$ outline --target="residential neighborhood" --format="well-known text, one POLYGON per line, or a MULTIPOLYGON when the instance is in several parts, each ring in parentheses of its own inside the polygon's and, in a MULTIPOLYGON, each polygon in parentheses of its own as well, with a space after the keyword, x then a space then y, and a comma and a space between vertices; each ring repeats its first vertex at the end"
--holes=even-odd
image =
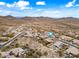
MULTIPOLYGON (((77 35, 76 37, 76 35, 73 37, 67 35, 61 34, 57 33, 59 32, 50 31, 46 31, 43 29, 38 29, 33 27, 35 26, 31 25, 32 26, 28 25, 28 26, 24 24, 20 25, 22 26, 14 27, 9 27, 8 30, 1 34, 0 35, 0 57, 12 58, 19 57, 38 57, 36 58, 42 57, 40 58, 45 57, 45 58, 48 57, 55 58, 57 57, 62 58, 60 57, 69 58, 73 58, 71 57, 76 58, 74 57, 78 58, 79 56, 79 39, 75 38, 79 36, 77 35), (30 52, 30 56, 29 54, 30 52)), ((40 27, 38 26, 37 26, 38 28, 40 27)), ((71 32, 70 33, 71 35, 71 32)))

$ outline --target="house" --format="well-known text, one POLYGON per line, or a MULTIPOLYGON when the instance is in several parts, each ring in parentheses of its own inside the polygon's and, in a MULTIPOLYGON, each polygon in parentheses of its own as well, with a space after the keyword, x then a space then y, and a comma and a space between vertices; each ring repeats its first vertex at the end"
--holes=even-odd
POLYGON ((60 41, 58 41, 53 44, 53 49, 57 50, 62 47, 63 43, 60 41))
POLYGON ((52 32, 48 32, 47 35, 48 33, 48 37, 53 37, 54 33, 52 32))
POLYGON ((79 49, 78 49, 74 47, 70 46, 65 52, 69 54, 70 54, 70 53, 74 55, 78 55, 79 53, 79 49))
POLYGON ((71 41, 73 38, 63 35, 61 36, 60 37, 60 38, 68 41, 71 41))
POLYGON ((78 45, 79 45, 79 40, 75 39, 74 38, 73 43, 74 43, 78 45))
POLYGON ((50 39, 52 38, 48 38, 46 39, 45 40, 51 43, 52 42, 54 41, 50 39))

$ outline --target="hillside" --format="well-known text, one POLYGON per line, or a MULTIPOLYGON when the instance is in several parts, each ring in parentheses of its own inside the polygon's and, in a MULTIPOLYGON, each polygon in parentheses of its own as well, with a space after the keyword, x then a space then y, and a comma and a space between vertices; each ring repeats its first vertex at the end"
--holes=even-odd
POLYGON ((72 57, 79 57, 79 20, 76 18, 69 17, 67 18, 61 18, 57 19, 45 17, 31 17, 17 18, 10 16, 0 16, 0 57, 11 58, 9 57, 14 57, 18 58, 16 57, 27 58, 51 58, 63 57, 65 58, 74 56, 72 57), (73 54, 70 54, 71 53, 73 54))
POLYGON ((0 16, 0 29, 4 28, 2 29, 7 28, 10 26, 17 26, 23 24, 30 25, 28 24, 32 25, 36 25, 34 26, 38 25, 42 27, 42 28, 46 30, 50 30, 61 31, 62 32, 63 31, 67 31, 71 30, 76 32, 79 33, 79 20, 75 18, 70 17, 68 18, 61 18, 57 19, 45 17, 27 17, 21 18, 17 18, 10 16, 0 16), (47 25, 50 29, 46 28, 47 25))

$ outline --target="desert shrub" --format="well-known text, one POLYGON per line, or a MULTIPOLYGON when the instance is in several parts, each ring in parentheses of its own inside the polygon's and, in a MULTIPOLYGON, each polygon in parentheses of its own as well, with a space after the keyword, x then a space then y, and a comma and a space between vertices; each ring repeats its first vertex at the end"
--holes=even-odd
POLYGON ((47 55, 49 54, 46 52, 44 52, 45 57, 47 55))
POLYGON ((17 43, 9 45, 12 47, 10 48, 15 48, 19 47, 19 44, 17 43))
POLYGON ((10 55, 14 55, 14 54, 11 50, 9 54, 10 55))
POLYGON ((0 59, 2 57, 0 52, 0 59))
POLYGON ((45 40, 43 39, 45 38, 41 38, 37 41, 40 43, 44 45, 45 46, 46 46, 51 43, 45 40))
POLYGON ((4 41, 7 41, 8 39, 9 38, 5 38, 4 41))
POLYGON ((79 36, 76 37, 74 38, 79 40, 79 36))
POLYGON ((0 41, 4 42, 8 40, 7 36, 6 38, 1 38, 0 41))
POLYGON ((2 37, 1 33, 0 36, 1 37, 2 37))
POLYGON ((17 42, 15 45, 15 48, 19 47, 19 44, 17 42))
POLYGON ((26 53, 22 54, 22 58, 38 58, 42 55, 40 51, 35 50, 31 49, 28 50, 24 52, 26 53))
POLYGON ((3 46, 5 47, 1 48, 1 51, 7 51, 11 48, 8 46, 3 46))
POLYGON ((24 45, 19 46, 23 49, 29 49, 29 48, 28 44, 24 45))
POLYGON ((61 58, 64 54, 64 49, 59 49, 57 52, 61 58))
POLYGON ((79 58, 79 54, 74 56, 77 58, 79 58))
POLYGON ((14 35, 12 34, 8 34, 8 37, 12 38, 14 35))

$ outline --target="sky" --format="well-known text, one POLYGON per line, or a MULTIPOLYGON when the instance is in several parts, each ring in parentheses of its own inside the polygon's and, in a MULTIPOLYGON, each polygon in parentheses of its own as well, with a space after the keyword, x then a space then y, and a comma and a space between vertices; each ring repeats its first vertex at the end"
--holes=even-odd
POLYGON ((48 17, 56 18, 67 17, 72 17, 79 18, 79 0, 0 0, 0 14, 1 16, 5 16, 10 15, 16 17, 23 17, 27 16, 34 17, 41 17, 39 16, 48 17))

